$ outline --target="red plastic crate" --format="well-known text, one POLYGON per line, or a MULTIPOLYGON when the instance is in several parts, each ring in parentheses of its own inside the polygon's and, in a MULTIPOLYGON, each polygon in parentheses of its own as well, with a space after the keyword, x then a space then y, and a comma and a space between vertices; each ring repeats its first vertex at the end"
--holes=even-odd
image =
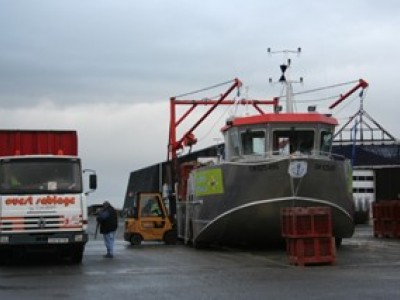
POLYGON ((383 237, 383 220, 379 218, 373 220, 373 231, 374 237, 383 237))
POLYGON ((382 205, 379 203, 374 202, 372 205, 372 213, 373 219, 381 219, 383 216, 382 205))
POLYGON ((332 236, 332 226, 331 209, 328 207, 290 207, 281 209, 281 233, 283 237, 328 237, 332 236))
POLYGON ((395 201, 385 200, 380 203, 382 207, 382 216, 380 216, 384 219, 388 219, 393 220, 394 218, 394 207, 395 201))
POLYGON ((310 237, 306 238, 286 238, 286 244, 288 259, 290 264, 300 265, 325 264, 332 264, 335 262, 336 252, 335 243, 333 237, 310 237))
POLYGON ((396 224, 397 222, 392 219, 383 219, 382 222, 382 236, 391 238, 396 237, 396 224))
POLYGON ((373 224, 374 226, 373 231, 375 237, 398 238, 400 237, 400 200, 385 200, 377 203, 373 203, 373 216, 374 220, 373 224))
POLYGON ((393 216, 395 221, 400 221, 400 201, 396 200, 394 204, 393 205, 393 216))
POLYGON ((400 238, 400 221, 396 221, 398 220, 394 221, 395 225, 394 223, 394 237, 396 238, 400 238))

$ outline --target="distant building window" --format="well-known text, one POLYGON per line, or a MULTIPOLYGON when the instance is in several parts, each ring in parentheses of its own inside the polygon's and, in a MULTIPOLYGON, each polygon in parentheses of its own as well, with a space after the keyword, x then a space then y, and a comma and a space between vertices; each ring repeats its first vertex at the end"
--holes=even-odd
POLYGON ((374 193, 374 189, 372 188, 353 188, 353 193, 374 193))
POLYGON ((356 181, 373 181, 374 179, 374 177, 372 176, 353 176, 353 180, 356 181))

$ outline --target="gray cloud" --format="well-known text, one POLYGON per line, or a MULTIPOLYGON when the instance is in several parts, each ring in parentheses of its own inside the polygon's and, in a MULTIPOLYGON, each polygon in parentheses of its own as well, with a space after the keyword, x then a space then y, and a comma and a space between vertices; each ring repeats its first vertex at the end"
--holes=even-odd
MULTIPOLYGON (((0 0, 0 95, 2 127, 77 128, 81 133, 81 152, 85 161, 102 174, 99 191, 95 197, 119 199, 123 197, 129 171, 165 159, 166 153, 169 97, 238 77, 250 88, 248 92, 251 97, 267 98, 278 94, 281 87, 268 85, 268 77, 278 78, 282 56, 268 56, 266 49, 271 46, 274 50, 304 48, 301 56, 293 61, 293 77, 304 77, 304 84, 295 87, 299 91, 365 77, 371 84, 366 101, 366 109, 392 133, 399 136, 395 113, 398 108, 396 68, 400 65, 400 45, 396 38, 400 20, 400 4, 396 1, 380 1, 364 0, 327 2, 310 0, 302 1, 264 1, 260 0, 240 1, 219 1, 151 0, 147 1, 75 0, 0 0), (150 134, 143 131, 143 123, 151 128, 150 134), (157 117, 158 122, 146 123, 148 118, 157 117), (119 150, 118 155, 114 155, 114 148, 119 150), (103 146, 105 139, 108 147, 103 146)), ((345 118, 357 109, 356 100, 340 117, 345 118)))

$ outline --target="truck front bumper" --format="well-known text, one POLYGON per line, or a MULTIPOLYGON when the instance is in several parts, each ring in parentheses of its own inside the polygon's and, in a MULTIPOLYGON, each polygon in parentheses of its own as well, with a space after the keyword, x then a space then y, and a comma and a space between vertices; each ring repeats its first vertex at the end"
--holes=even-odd
POLYGON ((53 232, 51 233, 29 233, 0 234, 0 247, 6 246, 29 245, 52 245, 85 244, 88 240, 88 234, 85 232, 53 232))

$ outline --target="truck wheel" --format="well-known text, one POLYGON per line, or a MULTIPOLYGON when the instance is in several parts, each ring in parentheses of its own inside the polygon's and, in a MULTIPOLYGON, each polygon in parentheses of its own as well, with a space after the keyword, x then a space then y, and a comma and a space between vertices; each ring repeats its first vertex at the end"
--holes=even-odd
POLYGON ((12 255, 11 251, 1 250, 0 251, 0 265, 4 265, 8 263, 9 263, 10 259, 10 258, 12 255))
POLYGON ((81 264, 82 262, 84 250, 84 246, 76 246, 71 249, 72 253, 71 252, 70 259, 71 263, 76 264, 81 264))
POLYGON ((138 234, 132 234, 129 241, 130 241, 131 245, 135 246, 139 246, 140 245, 142 241, 142 237, 138 234))
POLYGON ((164 240, 165 244, 170 245, 175 245, 177 242, 177 232, 173 230, 166 232, 164 236, 164 240))
POLYGON ((336 237, 335 240, 335 244, 337 248, 341 247, 342 243, 342 238, 336 237))

